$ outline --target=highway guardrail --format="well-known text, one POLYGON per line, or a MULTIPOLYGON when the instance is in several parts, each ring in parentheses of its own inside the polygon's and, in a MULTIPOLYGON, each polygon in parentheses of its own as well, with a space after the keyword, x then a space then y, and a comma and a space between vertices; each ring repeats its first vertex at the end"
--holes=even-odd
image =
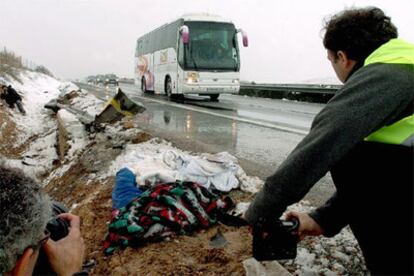
POLYGON ((301 101, 310 102, 325 103, 329 101, 334 95, 343 85, 308 84, 264 84, 241 82, 240 87, 239 95, 245 95, 249 96, 258 97, 278 99, 284 99, 301 101))
POLYGON ((241 90, 257 90, 268 91, 289 92, 311 93, 318 94, 330 94, 332 95, 343 86, 341 85, 337 85, 315 84, 269 84, 247 83, 241 82, 240 87, 241 85, 241 90))

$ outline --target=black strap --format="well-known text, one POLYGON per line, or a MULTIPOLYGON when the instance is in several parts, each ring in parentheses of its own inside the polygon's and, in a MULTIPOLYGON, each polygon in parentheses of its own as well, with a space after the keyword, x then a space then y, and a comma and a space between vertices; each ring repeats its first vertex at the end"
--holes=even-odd
POLYGON ((222 223, 227 226, 233 226, 237 227, 248 226, 249 224, 247 221, 240 217, 220 212, 219 212, 217 216, 218 221, 222 223))

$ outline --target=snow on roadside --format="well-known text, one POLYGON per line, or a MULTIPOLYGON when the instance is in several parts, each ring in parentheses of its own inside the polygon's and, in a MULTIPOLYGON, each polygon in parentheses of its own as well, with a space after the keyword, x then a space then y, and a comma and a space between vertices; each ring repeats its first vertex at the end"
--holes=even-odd
POLYGON ((63 83, 49 76, 35 72, 25 71, 21 71, 19 78, 21 79, 22 83, 15 81, 8 82, 10 83, 22 97, 23 106, 26 111, 26 116, 21 115, 15 108, 13 111, 13 117, 18 129, 19 137, 18 141, 24 142, 32 136, 47 132, 56 125, 53 120, 47 120, 46 118, 50 116, 50 112, 44 108, 44 105, 53 98, 55 98, 60 94, 59 86, 63 83))
POLYGON ((58 159, 55 146, 56 142, 56 131, 55 127, 54 127, 41 137, 35 140, 29 147, 27 151, 23 153, 22 159, 4 159, 5 163, 12 167, 19 168, 23 170, 27 174, 35 178, 41 175, 45 174, 52 169, 53 165, 53 161, 58 159))
POLYGON ((14 145, 16 147, 26 142, 30 138, 36 138, 23 155, 21 160, 4 160, 11 166, 20 168, 29 175, 35 178, 40 175, 51 169, 53 161, 57 158, 56 151, 54 147, 56 139, 56 132, 55 134, 56 125, 53 120, 49 120, 50 112, 43 108, 44 104, 48 102, 51 98, 56 97, 60 92, 58 88, 62 83, 53 78, 43 74, 27 71, 21 71, 19 77, 22 82, 12 81, 5 83, 13 86, 22 97, 22 102, 26 113, 25 117, 16 110, 9 110, 11 115, 10 118, 15 122, 18 135, 14 145))
POLYGON ((80 110, 87 113, 89 116, 94 117, 100 113, 104 108, 106 106, 106 102, 103 101, 94 96, 92 93, 88 93, 88 92, 82 89, 76 88, 78 89, 71 89, 71 87, 68 91, 78 90, 77 91, 78 97, 74 97, 73 99, 70 99, 70 105, 78 110, 80 110))
POLYGON ((32 177, 37 178, 42 175, 46 174, 52 170, 54 161, 58 159, 55 146, 56 144, 56 121, 53 117, 55 116, 52 111, 44 108, 44 105, 53 99, 57 98, 59 94, 68 92, 79 89, 77 86, 69 82, 64 83, 46 75, 40 73, 27 71, 21 71, 19 76, 21 83, 16 80, 4 82, 13 86, 22 97, 23 106, 26 111, 26 116, 19 113, 16 108, 14 110, 10 110, 11 118, 15 123, 18 130, 18 138, 15 143, 15 147, 27 142, 29 138, 33 140, 23 154, 20 160, 10 159, 3 160, 11 166, 19 168, 32 177))
POLYGON ((78 119, 75 115, 69 112, 64 109, 59 110, 57 115, 62 122, 66 125, 65 130, 70 134, 70 139, 68 140, 69 148, 66 154, 66 160, 71 160, 88 144, 87 133, 85 127, 78 119))

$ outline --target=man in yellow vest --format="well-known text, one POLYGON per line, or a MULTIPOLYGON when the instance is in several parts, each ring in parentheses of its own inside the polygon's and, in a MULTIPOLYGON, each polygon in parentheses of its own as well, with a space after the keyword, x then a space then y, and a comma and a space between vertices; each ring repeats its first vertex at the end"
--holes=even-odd
POLYGON ((380 9, 374 7, 348 9, 335 15, 326 22, 323 42, 329 59, 335 72, 344 85, 315 118, 309 133, 292 152, 273 175, 268 177, 263 188, 258 194, 245 214, 245 218, 253 225, 280 217, 287 207, 303 198, 313 185, 330 170, 337 191, 325 204, 309 214, 291 212, 287 214, 288 218, 296 217, 300 223, 299 234, 302 239, 305 235, 323 235, 331 237, 339 233, 342 228, 349 225, 360 245, 368 268, 372 274, 413 274, 413 236, 414 134, 414 45, 399 39, 397 29, 380 9))

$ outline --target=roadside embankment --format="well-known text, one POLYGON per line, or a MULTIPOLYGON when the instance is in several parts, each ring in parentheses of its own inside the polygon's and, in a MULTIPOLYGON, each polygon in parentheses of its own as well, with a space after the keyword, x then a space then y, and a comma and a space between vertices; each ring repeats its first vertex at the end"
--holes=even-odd
MULTIPOLYGON (((111 219, 112 203, 111 193, 115 183, 115 173, 124 166, 130 166, 138 160, 145 158, 159 156, 166 152, 174 151, 187 156, 198 157, 207 153, 198 153, 184 152, 169 142, 149 135, 141 130, 134 119, 126 118, 120 122, 107 125, 98 132, 84 132, 77 118, 62 110, 57 114, 42 107, 51 100, 59 98, 74 110, 80 110, 87 113, 92 117, 104 108, 105 103, 87 92, 69 83, 63 83, 38 75, 30 75, 18 88, 23 93, 23 102, 30 118, 26 119, 21 115, 1 106, 1 121, 0 152, 9 164, 20 168, 43 183, 45 191, 54 199, 62 202, 74 213, 82 218, 82 232, 86 245, 86 259, 95 259, 96 265, 91 272, 92 275, 193 275, 201 274, 230 275, 256 275, 277 267, 286 273, 333 275, 358 274, 362 275, 366 273, 360 252, 350 230, 346 229, 333 239, 317 238, 309 238, 300 243, 296 260, 270 264, 258 263, 251 259, 252 254, 251 245, 252 239, 247 227, 230 227, 219 224, 207 229, 201 230, 190 235, 177 235, 156 243, 148 243, 137 248, 128 247, 109 256, 103 255, 102 244, 111 219), (212 247, 209 242, 217 233, 219 228, 229 243, 220 249, 212 247)), ((245 192, 240 189, 233 189, 228 195, 237 203, 247 203, 254 198, 254 193, 245 192)), ((258 183, 258 179, 239 172, 238 176, 241 183, 258 183)), ((315 207, 306 202, 302 202, 289 208, 294 210, 307 211, 315 207)))

